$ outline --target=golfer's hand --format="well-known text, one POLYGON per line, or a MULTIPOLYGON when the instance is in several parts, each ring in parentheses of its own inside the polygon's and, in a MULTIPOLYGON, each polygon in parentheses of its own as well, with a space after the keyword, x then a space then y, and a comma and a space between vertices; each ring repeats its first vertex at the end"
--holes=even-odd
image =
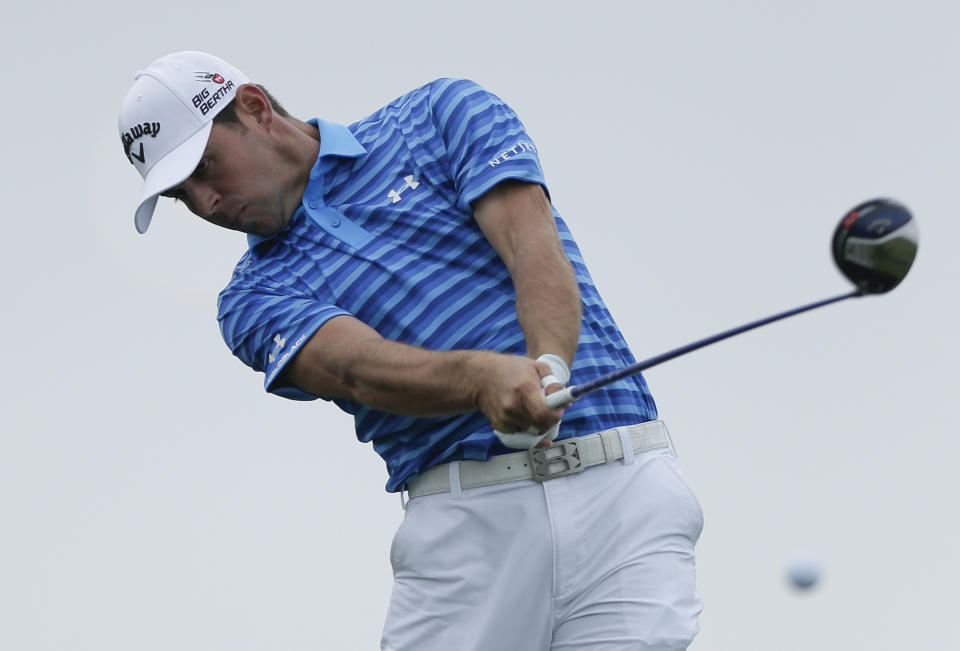
MULTIPOLYGON (((541 378, 551 375, 551 369, 547 364, 524 357, 484 352, 478 358, 476 404, 497 432, 526 433, 537 436, 548 431, 561 420, 563 409, 549 409, 545 401, 545 393, 552 393, 562 388, 559 383, 550 385, 544 389, 541 385, 541 378)), ((548 447, 552 444, 546 437, 537 446, 548 447)))

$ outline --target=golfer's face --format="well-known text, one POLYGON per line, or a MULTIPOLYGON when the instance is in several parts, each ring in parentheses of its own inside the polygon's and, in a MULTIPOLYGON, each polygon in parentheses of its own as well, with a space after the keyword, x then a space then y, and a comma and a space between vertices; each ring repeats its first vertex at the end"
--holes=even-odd
POLYGON ((282 161, 275 156, 269 142, 257 129, 235 124, 213 124, 206 148, 193 174, 187 180, 162 194, 184 202, 191 211, 205 220, 220 227, 263 236, 275 234, 286 226, 292 213, 289 192, 282 180, 282 161))

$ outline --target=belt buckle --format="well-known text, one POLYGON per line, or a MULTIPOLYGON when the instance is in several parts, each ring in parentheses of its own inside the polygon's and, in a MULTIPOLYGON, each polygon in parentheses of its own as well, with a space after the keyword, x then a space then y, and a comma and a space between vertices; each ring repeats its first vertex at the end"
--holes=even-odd
POLYGON ((569 439, 557 443, 548 448, 532 448, 527 451, 534 481, 543 482, 558 477, 581 472, 584 468, 579 449, 579 440, 569 439), (551 466, 560 465, 555 470, 551 470, 551 466))

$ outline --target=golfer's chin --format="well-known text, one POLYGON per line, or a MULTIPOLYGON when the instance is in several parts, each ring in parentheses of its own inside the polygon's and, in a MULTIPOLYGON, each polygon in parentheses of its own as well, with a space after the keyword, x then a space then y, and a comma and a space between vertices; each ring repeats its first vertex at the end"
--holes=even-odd
POLYGON ((264 215, 249 219, 243 220, 242 222, 228 227, 245 233, 261 237, 270 237, 279 233, 285 229, 290 221, 290 217, 268 216, 264 215))

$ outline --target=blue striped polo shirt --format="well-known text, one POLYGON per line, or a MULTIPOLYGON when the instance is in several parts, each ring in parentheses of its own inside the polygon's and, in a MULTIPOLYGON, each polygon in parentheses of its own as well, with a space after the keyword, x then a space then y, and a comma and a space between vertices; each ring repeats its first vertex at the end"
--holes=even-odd
MULTIPOLYGON (((322 136, 320 150, 301 204, 285 230, 270 238, 249 237, 250 246, 218 300, 218 318, 225 343, 246 364, 265 375, 265 389, 293 400, 318 398, 277 380, 284 366, 326 321, 340 315, 352 315, 388 339, 433 350, 479 349, 525 355, 525 340, 516 316, 514 287, 508 271, 473 219, 471 203, 503 180, 514 179, 546 186, 536 147, 512 109, 470 80, 440 79, 408 93, 372 115, 347 127, 312 119, 322 136)), ((333 399, 339 407, 354 416, 357 439, 371 443, 387 464, 387 491, 399 491, 406 480, 437 464, 461 459, 481 460, 510 451, 497 440, 488 421, 479 411, 440 418, 415 418, 382 412, 348 400, 333 399)), ((596 289, 568 227, 554 210, 559 236, 576 275, 582 297, 583 317, 571 382, 581 382, 636 361, 596 289)), ((560 430, 560 439, 657 418, 655 404, 643 379, 639 374, 584 397, 566 410, 560 430)))

